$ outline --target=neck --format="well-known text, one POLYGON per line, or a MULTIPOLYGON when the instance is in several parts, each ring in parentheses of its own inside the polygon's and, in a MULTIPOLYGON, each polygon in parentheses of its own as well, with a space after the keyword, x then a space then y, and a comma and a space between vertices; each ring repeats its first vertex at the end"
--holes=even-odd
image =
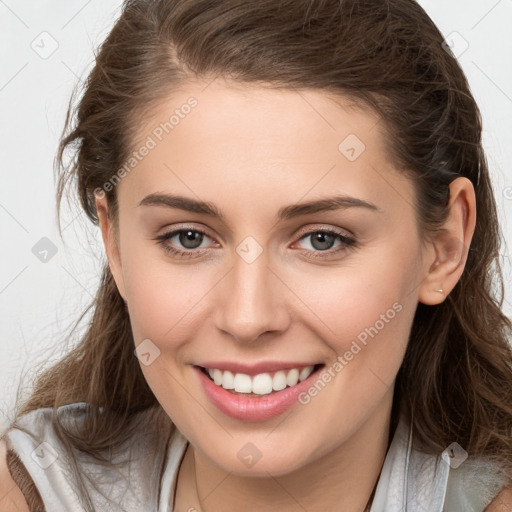
POLYGON ((176 492, 175 511, 211 512, 221 510, 225 512, 272 510, 283 512, 306 510, 311 512, 340 511, 340 505, 345 512, 364 512, 370 504, 389 445, 391 422, 391 403, 375 411, 350 438, 330 452, 295 471, 281 476, 251 478, 227 472, 217 466, 200 452, 189 445, 180 468, 176 492))

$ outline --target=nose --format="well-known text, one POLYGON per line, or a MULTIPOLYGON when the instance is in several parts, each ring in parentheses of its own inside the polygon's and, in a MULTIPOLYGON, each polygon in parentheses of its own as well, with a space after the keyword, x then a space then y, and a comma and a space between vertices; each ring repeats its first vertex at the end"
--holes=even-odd
POLYGON ((217 328, 233 337, 237 342, 245 344, 253 342, 261 338, 264 334, 277 336, 288 328, 290 321, 290 316, 286 306, 286 286, 279 278, 276 272, 270 267, 265 251, 255 260, 249 263, 235 253, 233 266, 221 282, 217 290, 218 296, 215 320, 217 328))

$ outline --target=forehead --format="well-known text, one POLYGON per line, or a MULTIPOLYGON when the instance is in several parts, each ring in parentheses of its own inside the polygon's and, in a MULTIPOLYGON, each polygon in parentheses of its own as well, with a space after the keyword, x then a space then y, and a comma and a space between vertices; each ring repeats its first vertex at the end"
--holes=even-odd
POLYGON ((374 144, 382 145, 378 128, 374 130, 380 119, 375 112, 347 97, 338 97, 321 90, 276 89, 251 84, 240 84, 218 79, 210 83, 194 82, 188 83, 159 102, 143 117, 135 120, 138 126, 135 146, 150 134, 159 143, 172 143, 172 139, 184 149, 193 147, 197 150, 213 141, 217 147, 228 148, 232 152, 236 147, 232 141, 254 143, 243 147, 243 154, 260 153, 262 149, 277 149, 279 154, 286 156, 301 155, 309 150, 316 143, 321 142, 324 149, 329 145, 337 152, 339 142, 345 135, 353 134, 374 144), (302 146, 293 146, 293 142, 309 142, 302 146), (292 150, 292 155, 286 153, 292 150))
POLYGON ((147 194, 157 191, 173 190, 208 199, 213 196, 243 205, 246 209, 276 195, 277 189, 283 203, 295 202, 304 196, 311 200, 327 191, 364 196, 369 200, 391 202, 399 195, 411 195, 412 189, 409 183, 395 184, 395 180, 404 182, 404 177, 396 172, 388 157, 382 123, 377 114, 370 110, 361 108, 348 98, 333 96, 319 90, 278 90, 260 86, 237 84, 216 80, 210 83, 191 82, 160 102, 142 119, 137 120, 139 127, 131 150, 140 154, 143 147, 148 147, 131 168, 129 174, 119 185, 134 202, 147 194), (404 188, 400 194, 396 186, 404 188))

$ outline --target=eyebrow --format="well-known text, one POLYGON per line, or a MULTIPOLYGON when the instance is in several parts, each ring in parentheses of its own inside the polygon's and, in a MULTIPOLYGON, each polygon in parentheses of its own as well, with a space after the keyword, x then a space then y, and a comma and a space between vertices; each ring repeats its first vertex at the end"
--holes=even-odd
MULTIPOLYGON (((277 220, 286 220, 304 215, 312 214, 320 212, 352 208, 356 207, 363 208, 381 213, 381 209, 374 204, 364 200, 349 196, 343 195, 338 195, 317 200, 289 205, 279 209, 277 215, 277 220)), ((212 203, 183 196, 169 194, 153 193, 143 198, 140 202, 138 206, 162 206, 179 209, 190 212, 208 215, 225 222, 225 217, 212 203)))

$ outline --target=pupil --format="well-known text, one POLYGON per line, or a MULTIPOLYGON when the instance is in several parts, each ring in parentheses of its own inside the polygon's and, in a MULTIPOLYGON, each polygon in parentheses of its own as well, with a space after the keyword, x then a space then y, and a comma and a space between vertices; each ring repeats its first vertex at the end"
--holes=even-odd
POLYGON ((334 241, 334 236, 330 234, 326 233, 317 233, 313 235, 312 244, 316 249, 321 250, 329 249, 334 241))
POLYGON ((179 234, 180 239, 180 243, 185 247, 189 249, 192 249, 197 247, 201 244, 202 240, 202 234, 194 231, 184 231, 179 234))

